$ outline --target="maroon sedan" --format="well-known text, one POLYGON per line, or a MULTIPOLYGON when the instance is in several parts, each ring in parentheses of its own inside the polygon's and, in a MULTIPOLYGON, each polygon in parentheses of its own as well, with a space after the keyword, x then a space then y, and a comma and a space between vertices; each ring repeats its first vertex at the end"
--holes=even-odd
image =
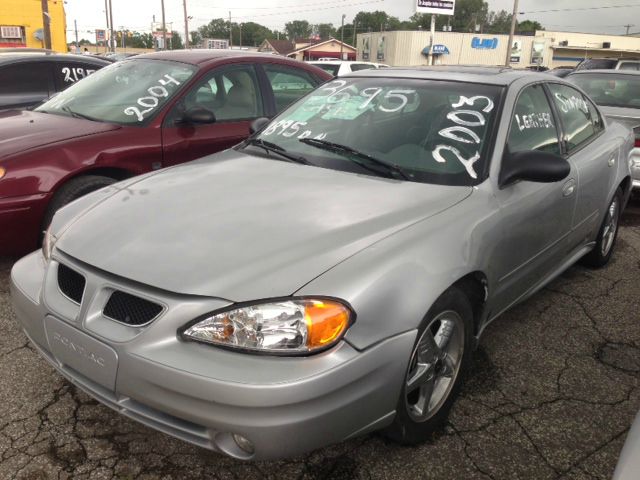
POLYGON ((99 71, 54 97, 33 111, 8 111, 0 113, 0 254, 20 254, 37 248, 43 230, 49 223, 55 211, 76 198, 127 177, 195 159, 230 147, 248 136, 250 123, 259 117, 271 117, 330 77, 327 73, 315 67, 279 56, 220 50, 196 50, 153 53, 118 62, 99 71))

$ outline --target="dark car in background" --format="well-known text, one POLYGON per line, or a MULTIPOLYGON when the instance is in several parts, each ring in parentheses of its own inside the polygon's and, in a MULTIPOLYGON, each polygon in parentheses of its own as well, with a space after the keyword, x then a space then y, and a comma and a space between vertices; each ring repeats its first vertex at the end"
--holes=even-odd
POLYGON ((597 69, 599 70, 603 69, 620 70, 633 70, 637 71, 640 70, 640 58, 588 58, 583 60, 576 66, 575 70, 593 70, 597 69))
POLYGON ((52 53, 48 51, 31 51, 19 52, 14 49, 0 50, 0 110, 15 108, 26 108, 34 106, 56 93, 63 90, 105 66, 110 65, 110 61, 88 56, 52 53))
POLYGON ((608 120, 619 122, 634 130, 635 137, 635 145, 629 158, 632 176, 632 184, 635 189, 640 189, 640 72, 632 70, 581 70, 571 74, 565 78, 582 88, 600 108, 608 120))
POLYGON ((0 112, 0 254, 25 253, 36 248, 42 233, 57 209, 83 195, 128 177, 188 161, 229 148, 249 136, 251 123, 261 117, 271 117, 330 78, 329 74, 313 66, 280 56, 225 50, 162 51, 138 56, 109 65, 33 110, 0 112))

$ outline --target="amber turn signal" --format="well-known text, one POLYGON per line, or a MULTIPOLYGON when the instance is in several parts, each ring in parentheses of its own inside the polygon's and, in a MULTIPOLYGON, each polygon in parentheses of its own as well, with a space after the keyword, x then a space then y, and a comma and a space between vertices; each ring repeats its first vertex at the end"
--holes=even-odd
POLYGON ((0 167, 0 179, 3 178, 6 172, 6 170, 4 168, 0 167))
POLYGON ((307 347, 311 350, 323 347, 332 343, 339 338, 349 325, 350 313, 348 309, 340 303, 327 300, 309 300, 305 306, 305 320, 307 327, 307 347))

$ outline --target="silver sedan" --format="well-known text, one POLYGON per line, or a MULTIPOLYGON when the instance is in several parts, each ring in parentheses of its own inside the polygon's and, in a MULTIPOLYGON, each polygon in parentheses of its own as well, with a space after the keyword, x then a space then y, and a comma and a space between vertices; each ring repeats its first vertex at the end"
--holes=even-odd
POLYGON ((193 443, 243 460, 289 456, 380 429, 391 439, 407 445, 423 441, 445 421, 484 328, 506 310, 531 295, 578 260, 597 268, 607 263, 614 250, 619 218, 632 189, 628 159, 634 140, 630 129, 608 122, 582 91, 563 80, 536 73, 476 68, 441 68, 421 70, 388 69, 363 72, 325 84, 272 120, 254 123, 255 135, 235 148, 191 163, 123 181, 79 199, 58 212, 45 236, 43 248, 14 264, 11 289, 16 315, 36 350, 66 378, 104 404, 151 427, 193 443))

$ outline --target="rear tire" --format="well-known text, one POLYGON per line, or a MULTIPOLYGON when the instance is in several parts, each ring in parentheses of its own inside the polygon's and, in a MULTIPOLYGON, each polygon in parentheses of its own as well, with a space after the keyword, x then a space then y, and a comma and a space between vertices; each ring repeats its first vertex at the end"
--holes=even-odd
MULTIPOLYGON (((61 208, 71 202, 87 194, 99 189, 110 185, 118 181, 109 177, 94 175, 87 175, 72 179, 60 187, 53 197, 49 204, 43 219, 42 226, 42 231, 46 230, 49 226, 55 213, 61 208)), ((40 244, 42 239, 41 233, 40 244)))
POLYGON ((582 258, 581 263, 589 267, 596 268, 600 268, 606 265, 612 256, 619 228, 619 222, 623 205, 623 193, 619 187, 615 193, 608 207, 604 218, 596 239, 596 244, 592 251, 582 258))
POLYGON ((434 431, 446 421, 450 409, 460 389, 462 380, 471 363, 473 331, 473 312, 468 297, 458 287, 451 287, 439 297, 430 309, 418 330, 416 342, 412 350, 405 378, 396 409, 396 415, 392 424, 383 431, 384 435, 396 442, 406 445, 413 445, 421 443, 429 439, 434 431))

